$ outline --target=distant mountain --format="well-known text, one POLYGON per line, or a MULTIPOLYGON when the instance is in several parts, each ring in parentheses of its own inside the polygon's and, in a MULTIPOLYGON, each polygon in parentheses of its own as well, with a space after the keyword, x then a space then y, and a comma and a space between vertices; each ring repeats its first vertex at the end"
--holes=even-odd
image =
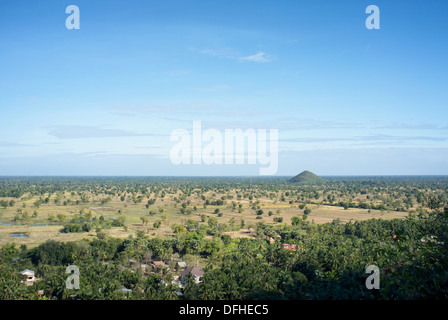
POLYGON ((309 171, 306 170, 301 173, 290 179, 289 181, 294 183, 307 184, 311 185, 312 184, 317 184, 325 182, 325 179, 322 178, 309 171))

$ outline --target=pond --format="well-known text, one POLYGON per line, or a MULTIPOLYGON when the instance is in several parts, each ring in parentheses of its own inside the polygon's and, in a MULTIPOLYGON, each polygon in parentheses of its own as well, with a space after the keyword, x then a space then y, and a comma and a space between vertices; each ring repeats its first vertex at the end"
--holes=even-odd
POLYGON ((23 232, 19 232, 17 233, 13 233, 9 234, 11 235, 11 238, 28 238, 28 234, 23 232))
POLYGON ((29 225, 31 226, 48 226, 51 224, 47 222, 45 223, 33 223, 29 225))
MULTIPOLYGON (((25 225, 27 224, 19 223, 10 223, 0 222, 0 227, 15 226, 21 225, 25 225)), ((40 223, 34 223, 28 224, 31 226, 47 226, 52 225, 51 223, 47 222, 44 222, 40 223)))

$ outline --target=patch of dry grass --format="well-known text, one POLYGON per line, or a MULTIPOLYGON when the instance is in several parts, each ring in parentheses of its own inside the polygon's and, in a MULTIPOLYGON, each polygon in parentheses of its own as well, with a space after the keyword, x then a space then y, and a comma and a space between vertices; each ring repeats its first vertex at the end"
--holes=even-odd
MULTIPOLYGON (((276 202, 267 198, 260 198, 260 207, 265 213, 258 220, 255 211, 250 208, 249 201, 244 199, 237 202, 243 204, 243 212, 239 213, 238 210, 232 210, 230 200, 223 206, 208 206, 204 208, 203 201, 193 194, 189 199, 192 203, 187 207, 193 211, 190 215, 179 214, 181 206, 173 200, 176 195, 171 195, 162 200, 158 198, 155 204, 145 209, 145 201, 136 204, 130 201, 122 202, 117 197, 113 197, 111 202, 100 206, 97 202, 87 204, 62 206, 51 201, 37 208, 33 206, 34 199, 25 201, 25 209, 20 201, 12 208, 0 209, 0 221, 11 224, 19 209, 23 212, 27 212, 30 217, 26 223, 47 222, 49 216, 66 215, 66 222, 82 210, 86 212, 91 211, 94 216, 98 217, 113 218, 124 217, 127 230, 123 227, 115 227, 103 230, 107 234, 114 237, 125 238, 139 230, 152 237, 171 237, 173 233, 171 226, 175 224, 185 224, 188 219, 201 221, 201 215, 212 216, 216 218, 218 222, 228 224, 232 217, 236 226, 240 226, 240 220, 244 219, 246 227, 261 222, 274 225, 274 217, 283 217, 283 223, 290 224, 292 216, 303 216, 303 209, 299 209, 297 204, 291 205, 284 202, 276 202), (159 220, 163 222, 159 228, 154 228, 153 223, 159 220), (221 209, 222 217, 212 213, 217 208, 221 209), (141 220, 144 215, 148 217, 148 221, 144 226, 141 220), (35 210, 39 213, 37 218, 30 218, 35 210), (152 216, 148 216, 149 210, 156 213, 152 216), (94 209, 93 207, 112 207, 110 208, 94 209), (163 213, 159 213, 159 208, 163 208, 163 213), (267 215, 269 211, 273 212, 272 216, 267 215), (194 205, 197 209, 193 210, 194 205), (277 210, 281 211, 277 214, 277 210)), ((49 239, 60 241, 74 241, 96 237, 95 229, 88 233, 61 233, 63 226, 60 222, 59 225, 41 226, 22 225, 0 226, 0 245, 13 242, 19 245, 24 244, 31 248, 49 239), (9 235, 13 233, 26 232, 29 236, 25 238, 14 239, 9 235)), ((360 221, 375 218, 387 219, 402 218, 407 216, 407 212, 383 212, 375 210, 352 208, 345 210, 341 207, 307 204, 311 211, 308 217, 308 221, 318 224, 328 223, 339 218, 343 224, 349 221, 360 221)), ((246 229, 227 233, 235 237, 250 237, 254 234, 246 229)), ((206 193, 207 198, 219 198, 224 195, 210 193, 206 193)))

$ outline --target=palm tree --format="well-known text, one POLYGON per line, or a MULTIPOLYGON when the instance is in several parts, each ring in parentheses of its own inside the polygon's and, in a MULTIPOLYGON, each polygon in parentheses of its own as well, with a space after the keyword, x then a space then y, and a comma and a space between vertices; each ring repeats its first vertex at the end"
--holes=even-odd
POLYGON ((208 255, 206 267, 208 269, 213 269, 213 268, 221 259, 221 253, 219 252, 213 252, 209 257, 208 255))
POLYGON ((148 285, 145 289, 145 291, 144 289, 146 299, 151 300, 153 300, 155 298, 156 294, 156 289, 150 285, 148 285))
POLYGON ((11 279, 7 280, 2 279, 0 282, 0 288, 3 288, 0 292, 0 296, 1 300, 15 300, 15 296, 19 285, 18 281, 15 281, 11 279))
POLYGON ((49 265, 40 263, 39 264, 36 271, 37 275, 38 275, 43 278, 45 278, 47 273, 50 269, 49 265))

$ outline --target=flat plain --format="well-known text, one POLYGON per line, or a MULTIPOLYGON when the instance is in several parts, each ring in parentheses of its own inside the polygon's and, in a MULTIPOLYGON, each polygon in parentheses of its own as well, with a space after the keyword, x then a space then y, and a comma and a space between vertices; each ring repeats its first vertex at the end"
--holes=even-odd
MULTIPOLYGON (((260 222, 273 225, 290 224, 295 216, 304 217, 304 207, 312 211, 305 216, 309 221, 316 224, 330 223, 336 220, 343 223, 373 219, 401 219, 408 216, 409 210, 378 209, 353 207, 346 208, 333 204, 348 198, 355 202, 374 198, 374 193, 352 196, 341 194, 331 204, 324 200, 320 194, 324 188, 317 188, 318 199, 312 199, 294 185, 267 193, 263 186, 251 186, 250 190, 237 187, 218 188, 212 191, 206 188, 176 189, 175 185, 151 191, 151 186, 145 192, 118 192, 114 195, 106 189, 94 192, 85 190, 77 193, 66 191, 36 195, 26 192, 20 198, 6 197, 0 198, 8 203, 12 200, 14 205, 0 208, 0 245, 12 242, 32 248, 50 239, 61 241, 74 241, 96 237, 98 230, 93 229, 87 232, 66 233, 62 232, 66 223, 82 212, 91 212, 93 218, 117 219, 122 217, 125 225, 101 230, 106 234, 114 237, 125 238, 140 230, 151 237, 170 237, 174 235, 173 225, 186 225, 189 219, 201 223, 204 216, 216 218, 219 224, 238 225, 244 220, 244 226, 223 231, 233 237, 254 237, 254 226, 260 222), (154 199, 153 203, 147 204, 148 199, 154 199), (160 220, 159 228, 153 225, 160 220), (213 204, 215 200, 221 200, 221 203, 213 204), (80 198, 89 200, 82 203, 80 198), (282 221, 278 222, 279 217, 282 221)), ((383 201, 376 200, 371 202, 380 203, 383 201)), ((212 183, 209 189, 214 189, 212 183)))

